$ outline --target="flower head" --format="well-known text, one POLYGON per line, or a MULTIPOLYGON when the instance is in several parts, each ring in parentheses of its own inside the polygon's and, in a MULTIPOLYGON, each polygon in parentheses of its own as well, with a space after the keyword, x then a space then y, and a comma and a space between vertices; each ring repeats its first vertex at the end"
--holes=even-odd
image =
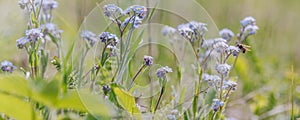
POLYGON ((138 5, 135 5, 131 6, 124 11, 124 14, 131 14, 132 13, 138 17, 138 18, 143 19, 144 19, 147 13, 147 8, 143 6, 138 5))
POLYGON ((83 30, 80 35, 80 36, 88 42, 91 47, 99 40, 95 37, 97 36, 92 32, 87 30, 83 30))
POLYGON ((29 0, 19 0, 19 2, 18 3, 21 9, 25 9, 25 8, 29 2, 29 0))
POLYGON ((43 25, 41 25, 42 30, 43 28, 44 30, 44 34, 50 34, 54 36, 58 35, 64 31, 57 29, 57 26, 55 24, 51 23, 47 23, 43 25))
POLYGON ((153 57, 149 56, 144 55, 146 56, 144 56, 144 61, 146 66, 149 66, 153 64, 153 57))
POLYGON ((109 45, 113 46, 117 46, 116 45, 119 41, 118 37, 114 34, 112 34, 108 32, 102 32, 98 37, 101 41, 101 42, 105 43, 109 43, 109 45))
POLYGON ((1 69, 3 72, 7 72, 12 73, 16 68, 16 66, 15 66, 10 62, 6 60, 2 62, 1 63, 1 69))
POLYGON ((229 45, 225 42, 228 42, 224 39, 222 38, 218 38, 214 40, 213 47, 218 53, 224 52, 228 46, 229 45))
POLYGON ((225 80, 223 85, 222 88, 224 90, 228 90, 226 89, 232 88, 230 89, 234 91, 235 89, 236 91, 237 83, 236 82, 228 80, 225 80))
POLYGON ((103 90, 105 95, 109 92, 110 92, 111 89, 109 85, 104 85, 103 87, 102 85, 102 90, 103 90))
POLYGON ((107 5, 106 5, 103 7, 104 13, 105 16, 113 20, 114 20, 121 16, 123 11, 123 10, 114 4, 109 4, 107 5))
POLYGON ((27 37, 30 41, 31 42, 36 42, 38 39, 43 37, 43 33, 42 33, 41 29, 37 28, 32 28, 34 29, 26 30, 26 33, 25 33, 27 37))
POLYGON ((168 73, 173 72, 172 69, 167 66, 159 68, 156 72, 156 76, 159 78, 164 78, 167 72, 168 73))
POLYGON ((255 25, 256 23, 256 21, 253 17, 249 16, 250 17, 246 17, 242 20, 240 22, 243 27, 245 27, 249 25, 255 25))
POLYGON ((231 69, 231 66, 225 63, 226 64, 217 64, 215 68, 219 74, 226 76, 228 75, 231 69))
POLYGON ((240 49, 238 47, 234 46, 230 46, 227 48, 226 49, 227 54, 231 54, 236 57, 240 51, 240 49))
POLYGON ((251 35, 256 34, 257 30, 259 29, 258 26, 254 25, 247 25, 249 26, 245 27, 245 30, 244 30, 247 35, 251 35))
POLYGON ((199 40, 200 38, 204 36, 204 34, 207 30, 206 24, 204 23, 192 21, 191 22, 184 24, 179 25, 178 28, 179 34, 188 39, 189 40, 191 41, 189 42, 194 42, 195 40, 199 40))
POLYGON ((230 30, 226 28, 225 28, 223 29, 219 32, 219 35, 224 39, 228 41, 230 41, 234 35, 234 33, 230 30))
POLYGON ((17 46, 19 49, 23 49, 26 45, 29 41, 30 43, 30 41, 27 37, 23 37, 19 39, 15 42, 17 42, 17 46))
POLYGON ((43 11, 47 12, 52 10, 58 7, 58 2, 57 2, 54 0, 44 0, 42 5, 43 11))
POLYGON ((176 29, 172 27, 168 26, 164 26, 162 29, 162 34, 165 36, 170 36, 175 34, 176 33, 176 29))
POLYGON ((220 107, 224 106, 224 102, 220 101, 222 100, 217 99, 213 99, 213 102, 212 107, 213 111, 216 111, 214 112, 218 111, 218 110, 220 107))

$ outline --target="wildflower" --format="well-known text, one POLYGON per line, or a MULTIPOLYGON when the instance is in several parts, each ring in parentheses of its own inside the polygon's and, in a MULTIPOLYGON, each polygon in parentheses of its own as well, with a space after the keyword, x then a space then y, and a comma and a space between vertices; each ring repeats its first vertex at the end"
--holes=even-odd
POLYGON ((113 4, 110 4, 106 5, 103 7, 104 13, 105 16, 113 20, 114 20, 121 16, 123 11, 122 9, 117 6, 113 4))
POLYGON ((221 79, 219 76, 215 75, 211 75, 204 73, 202 76, 202 80, 207 82, 209 86, 214 86, 215 84, 219 84, 218 83, 221 79))
POLYGON ((146 66, 149 66, 153 64, 153 57, 149 56, 144 55, 146 56, 144 56, 144 61, 146 66))
POLYGON ((215 41, 213 40, 215 39, 212 39, 208 40, 203 40, 202 44, 202 48, 207 49, 212 48, 213 45, 215 41))
POLYGON ((29 2, 29 0, 19 0, 19 2, 18 3, 21 9, 25 9, 25 8, 29 2))
POLYGON ((43 28, 44 30, 44 34, 50 34, 54 36, 61 34, 63 31, 56 28, 58 27, 54 24, 52 23, 47 23, 43 25, 41 25, 42 30, 43 28))
POLYGON ((27 37, 30 41, 31 42, 36 42, 38 39, 43 37, 43 32, 42 34, 41 29, 37 28, 32 28, 34 29, 26 30, 26 33, 25 33, 27 37))
POLYGON ((230 89, 234 91, 235 89, 236 91, 237 83, 229 80, 225 80, 227 81, 224 81, 224 83, 222 87, 223 90, 228 90, 226 89, 232 88, 230 89))
POLYGON ((256 24, 256 20, 252 17, 250 16, 248 17, 247 17, 240 21, 241 25, 244 27, 248 26, 249 25, 255 25, 256 24))
POLYGON ((1 63, 1 69, 3 72, 7 72, 12 73, 16 68, 16 66, 15 66, 10 62, 6 60, 2 62, 1 63))
POLYGON ((230 30, 226 28, 222 29, 219 33, 219 34, 223 39, 227 40, 227 42, 231 40, 234 35, 234 33, 230 30))
POLYGON ((121 25, 124 29, 126 25, 127 26, 129 23, 133 23, 133 28, 137 28, 142 24, 142 20, 144 19, 138 18, 133 18, 129 17, 125 19, 124 22, 123 21, 121 25))
POLYGON ((95 34, 94 33, 87 30, 83 30, 80 35, 83 39, 87 40, 87 41, 91 47, 99 40, 97 39, 95 34))
POLYGON ((228 46, 225 39, 222 38, 218 38, 214 40, 213 48, 219 53, 221 53, 221 52, 225 51, 225 50, 228 46))
POLYGON ((19 49, 23 49, 30 40, 26 37, 23 37, 19 39, 15 42, 17 42, 17 46, 19 49))
POLYGON ((53 9, 58 7, 58 2, 57 2, 54 0, 44 0, 42 4, 43 11, 47 12, 53 10, 53 9))
POLYGON ((102 90, 103 90, 105 95, 109 92, 110 92, 111 89, 109 85, 104 85, 103 87, 102 85, 102 90))
POLYGON ((259 28, 255 25, 249 25, 245 28, 244 32, 248 35, 251 35, 256 34, 256 33, 259 28))
POLYGON ((240 51, 240 49, 238 47, 234 46, 228 46, 230 47, 226 48, 226 52, 229 54, 231 54, 236 57, 240 51))
POLYGON ((112 34, 108 32, 103 32, 98 36, 101 41, 101 42, 105 43, 109 43, 109 45, 113 46, 117 46, 116 45, 119 41, 118 37, 114 34, 112 34))
POLYGON ((180 34, 181 35, 189 40, 191 41, 189 42, 194 42, 195 40, 199 40, 204 34, 207 31, 206 24, 204 23, 192 21, 191 22, 184 24, 182 24, 178 26, 178 30, 180 34))
POLYGON ((109 55, 112 56, 116 56, 117 54, 116 50, 117 52, 117 47, 116 46, 108 45, 107 44, 107 48, 111 51, 109 55))
POLYGON ((165 36, 169 35, 167 36, 174 35, 176 31, 176 29, 175 28, 168 26, 164 26, 162 29, 162 34, 165 36))
POLYGON ((219 108, 223 106, 224 106, 224 102, 220 101, 222 100, 217 99, 213 99, 213 101, 212 108, 214 112, 218 111, 219 108))
POLYGON ((156 76, 159 78, 164 78, 167 72, 168 73, 173 72, 172 69, 167 66, 159 68, 156 72, 156 76))
POLYGON ((176 120, 176 116, 172 114, 170 114, 165 117, 169 120, 176 120))
POLYGON ((228 75, 230 70, 231 70, 231 66, 225 63, 226 64, 217 64, 215 68, 219 74, 226 76, 228 75))
POLYGON ((136 5, 132 5, 134 6, 131 6, 124 11, 123 13, 126 14, 130 15, 132 13, 138 17, 140 19, 144 19, 146 15, 147 11, 147 8, 143 6, 136 5))

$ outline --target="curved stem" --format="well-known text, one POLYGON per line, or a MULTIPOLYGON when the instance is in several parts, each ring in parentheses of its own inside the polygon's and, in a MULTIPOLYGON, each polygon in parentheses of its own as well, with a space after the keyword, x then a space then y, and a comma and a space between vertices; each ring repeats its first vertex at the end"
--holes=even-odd
POLYGON ((129 89, 133 87, 132 86, 135 80, 140 73, 146 66, 144 63, 139 69, 138 71, 132 79, 130 85, 129 89))
POLYGON ((161 90, 160 95, 155 107, 154 111, 155 113, 158 108, 160 101, 161 103, 161 99, 162 97, 164 92, 165 86, 163 86, 161 90))

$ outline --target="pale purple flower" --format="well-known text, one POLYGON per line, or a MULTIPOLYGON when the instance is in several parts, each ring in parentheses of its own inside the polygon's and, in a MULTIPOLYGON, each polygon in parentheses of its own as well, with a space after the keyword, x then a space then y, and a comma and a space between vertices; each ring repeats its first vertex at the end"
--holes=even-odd
POLYGON ((118 37, 114 34, 112 34, 108 32, 102 32, 98 37, 101 41, 101 42, 105 43, 109 43, 109 45, 116 46, 116 45, 119 41, 118 37))
POLYGON ((228 46, 229 45, 225 42, 228 42, 224 39, 222 38, 218 38, 214 40, 213 48, 219 53, 221 53, 225 51, 228 46))
POLYGON ((29 0, 19 0, 19 2, 18 3, 21 9, 25 9, 26 5, 27 6, 29 2, 29 0))
POLYGON ((153 64, 153 57, 145 55, 144 57, 144 61, 146 66, 149 66, 153 64))
POLYGON ((224 102, 220 101, 222 100, 217 99, 213 99, 212 108, 214 112, 215 110, 215 112, 219 110, 220 107, 224 106, 224 102))
POLYGON ((156 72, 156 76, 159 78, 163 78, 167 75, 165 74, 168 73, 173 72, 172 69, 167 66, 159 68, 156 72))
POLYGON ((58 7, 58 2, 57 2, 54 0, 44 0, 42 4, 43 11, 47 12, 52 10, 58 7))
POLYGON ((250 17, 246 17, 242 20, 240 22, 243 27, 245 27, 249 25, 255 25, 256 23, 256 21, 253 17, 249 16, 250 17))
POLYGON ((138 5, 135 5, 131 6, 124 11, 123 13, 125 14, 129 14, 133 13, 135 15, 140 19, 144 19, 147 14, 147 8, 143 6, 138 5))
POLYGON ((30 41, 30 42, 34 42, 38 41, 38 39, 43 37, 43 34, 40 28, 32 28, 34 29, 26 30, 26 33, 25 33, 27 37, 30 41))
POLYGON ((192 21, 191 22, 184 24, 179 25, 178 28, 179 34, 188 39, 189 40, 191 41, 189 42, 194 42, 195 40, 199 40, 202 36, 203 38, 204 33, 207 31, 207 27, 205 26, 208 26, 204 23, 192 21))
POLYGON ((91 47, 95 44, 98 40, 96 36, 97 35, 92 32, 87 30, 83 30, 80 35, 83 39, 87 41, 91 47))
POLYGON ((247 35, 251 35, 256 34, 257 30, 259 29, 258 26, 254 25, 249 25, 244 29, 246 30, 244 30, 247 35))
POLYGON ((228 90, 230 87, 232 91, 233 89, 233 91, 236 90, 237 84, 236 82, 228 80, 225 80, 222 87, 223 90, 228 90))
POLYGON ((23 49, 26 45, 29 41, 30 43, 30 41, 27 37, 23 37, 19 39, 15 42, 17 42, 17 46, 19 49, 23 49))
POLYGON ((217 64, 215 68, 218 73, 222 75, 227 76, 229 73, 231 69, 231 66, 226 63, 224 64, 217 64))
POLYGON ((240 49, 238 47, 234 46, 229 46, 226 50, 227 53, 230 54, 231 54, 236 57, 240 51, 240 49))
POLYGON ((121 16, 123 11, 122 9, 117 6, 113 4, 110 4, 106 5, 103 7, 104 13, 105 16, 113 20, 114 20, 121 16))
POLYGON ((219 33, 219 35, 224 39, 228 41, 230 41, 234 35, 234 33, 229 29, 226 28, 222 29, 219 33))
POLYGON ((16 68, 16 66, 15 66, 10 62, 6 60, 2 62, 1 63, 1 69, 3 72, 7 72, 12 73, 16 68))
POLYGON ((44 30, 44 34, 50 34, 54 36, 56 36, 62 33, 64 31, 57 29, 57 26, 55 24, 51 23, 47 23, 43 25, 41 25, 42 30, 43 28, 44 30))
POLYGON ((172 27, 168 26, 164 26, 162 29, 162 34, 165 36, 174 35, 176 33, 176 29, 172 27))

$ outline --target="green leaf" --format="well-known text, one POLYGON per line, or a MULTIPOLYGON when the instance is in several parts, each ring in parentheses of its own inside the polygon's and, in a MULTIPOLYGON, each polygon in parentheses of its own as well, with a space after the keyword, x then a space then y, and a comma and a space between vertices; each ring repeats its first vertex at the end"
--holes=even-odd
POLYGON ((139 119, 141 119, 141 115, 139 110, 136 105, 136 102, 134 96, 133 96, 128 92, 118 87, 114 87, 113 85, 112 89, 116 96, 117 96, 117 100, 120 105, 128 112, 132 114, 139 119))
POLYGON ((32 120, 37 119, 37 117, 34 111, 33 112, 33 108, 29 102, 26 102, 23 100, 14 96, 9 95, 0 93, 0 113, 4 113, 10 117, 11 117, 18 120, 32 120))
POLYGON ((28 81, 22 77, 18 75, 13 75, 15 76, 10 75, 6 75, 4 76, 0 76, 0 91, 6 92, 12 94, 20 96, 29 96, 30 94, 30 88, 28 86, 28 81))

